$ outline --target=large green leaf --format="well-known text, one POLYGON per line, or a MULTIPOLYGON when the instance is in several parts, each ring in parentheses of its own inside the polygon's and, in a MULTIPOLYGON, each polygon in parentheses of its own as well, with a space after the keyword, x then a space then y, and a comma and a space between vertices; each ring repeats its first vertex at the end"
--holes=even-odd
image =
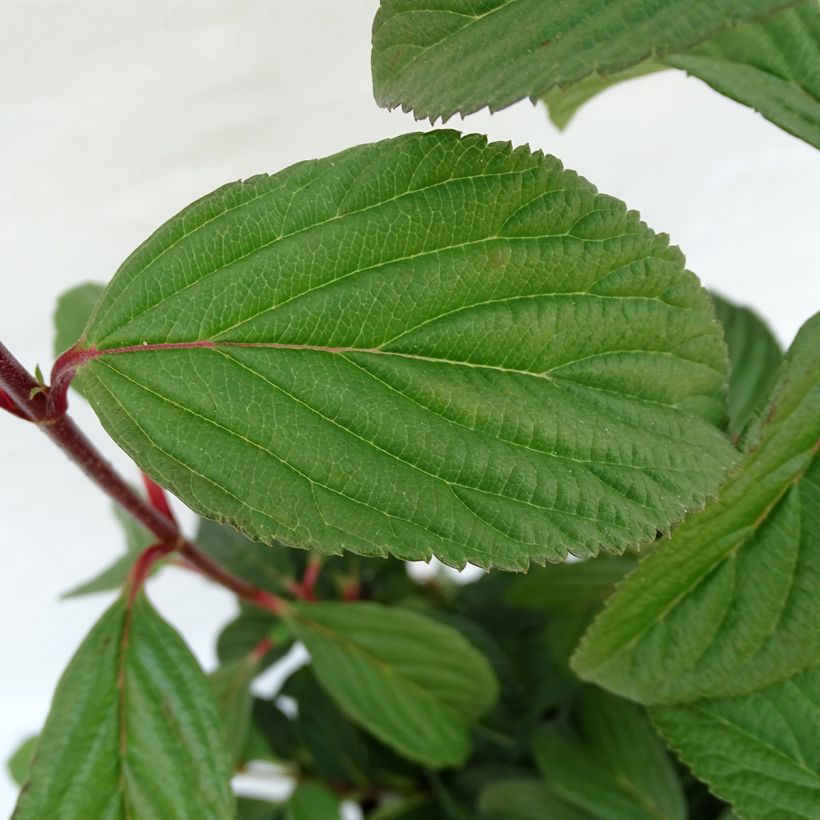
POLYGON ((816 820, 820 803, 820 669, 816 666, 793 677, 752 694, 735 698, 708 700, 688 704, 653 707, 650 713, 659 729, 697 776, 707 782, 714 793, 732 802, 745 820, 797 819, 816 820))
POLYGON ((729 412, 729 431, 733 438, 738 439, 768 396, 783 357, 780 346, 766 323, 751 309, 735 305, 712 293, 717 317, 723 326, 730 357, 730 377, 728 398, 729 412))
POLYGON ((531 0, 383 0, 374 22, 372 66, 375 96, 379 105, 412 109, 418 118, 470 113, 488 105, 494 111, 525 97, 540 98, 555 86, 569 86, 595 74, 608 75, 631 68, 651 56, 654 60, 692 47, 741 22, 766 16, 793 4, 785 0, 739 0, 680 2, 665 0, 586 0, 582 3, 531 0))
POLYGON ((578 711, 580 734, 576 735, 559 726, 546 726, 536 732, 533 739, 535 759, 551 790, 562 799, 600 820, 685 820, 687 812, 681 785, 663 746, 642 708, 601 691, 589 689, 582 696, 578 711))
POLYGON ((782 128, 820 148, 820 73, 817 56, 820 45, 820 8, 816 0, 804 0, 795 8, 785 10, 767 19, 731 27, 712 38, 691 48, 660 58, 651 58, 624 71, 604 76, 593 74, 570 86, 553 88, 543 97, 552 119, 560 128, 565 127, 577 109, 592 97, 618 83, 668 67, 675 67, 701 79, 723 94, 753 108, 782 128))
POLYGON ((295 633, 308 650, 317 679, 344 711, 376 737, 409 758, 436 767, 462 764, 470 751, 469 728, 493 703, 497 695, 497 684, 488 662, 455 630, 413 612, 369 603, 325 603, 300 606, 294 610, 292 622, 295 633))
POLYGON ((618 589, 589 631, 574 658, 573 667, 583 677, 643 702, 654 703, 740 695, 771 684, 813 663, 820 653, 820 595, 820 461, 816 457, 820 432, 820 317, 819 313, 804 325, 784 360, 767 406, 748 433, 744 460, 723 486, 717 501, 687 520, 673 535, 670 542, 649 555, 618 589))
POLYGON ((733 453, 714 425, 724 416, 725 349, 707 297, 665 236, 654 234, 618 201, 603 195, 552 157, 447 131, 399 137, 223 187, 170 220, 127 260, 109 286, 79 348, 56 369, 78 367, 78 379, 108 431, 148 474, 206 517, 226 519, 253 537, 321 550, 420 559, 436 555, 449 564, 522 568, 535 561, 594 554, 601 544, 614 551, 655 536, 713 491, 733 453))
POLYGON ((15 820, 54 818, 73 820, 132 818, 143 820, 234 818, 234 800, 229 786, 230 766, 210 684, 178 634, 160 618, 142 594, 129 606, 122 598, 113 604, 95 625, 63 673, 35 753, 29 781, 21 793, 14 816, 15 820))

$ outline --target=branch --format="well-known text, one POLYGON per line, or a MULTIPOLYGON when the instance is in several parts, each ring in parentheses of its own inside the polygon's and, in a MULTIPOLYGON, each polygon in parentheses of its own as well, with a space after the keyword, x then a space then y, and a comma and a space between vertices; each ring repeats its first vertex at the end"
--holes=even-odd
POLYGON ((186 538, 172 519, 145 501, 115 470, 71 419, 64 412, 56 417, 50 413, 48 390, 34 391, 41 386, 4 345, 0 342, 0 387, 14 406, 13 412, 34 423, 107 494, 154 534, 166 552, 175 550, 200 572, 250 602, 275 613, 280 613, 286 604, 276 596, 232 576, 200 551, 193 543, 186 538))

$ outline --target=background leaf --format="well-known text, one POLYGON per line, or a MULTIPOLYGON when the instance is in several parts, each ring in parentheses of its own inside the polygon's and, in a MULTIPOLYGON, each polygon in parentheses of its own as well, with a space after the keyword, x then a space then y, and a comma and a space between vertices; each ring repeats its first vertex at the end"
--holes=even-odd
POLYGON ((218 716, 209 683, 179 636, 158 616, 144 596, 139 596, 130 609, 122 599, 115 602, 95 625, 63 673, 35 753, 29 780, 21 793, 14 816, 18 820, 58 817, 68 820, 138 817, 145 820, 216 818, 234 818, 234 801, 229 784, 230 770, 218 716))
POLYGON ((558 798, 544 781, 533 778, 519 778, 515 779, 500 780, 489 783, 482 792, 479 805, 482 816, 496 820, 559 820, 588 820, 589 815, 579 812, 558 798))
POLYGON ((7 768, 10 775, 14 782, 18 785, 22 785, 28 779, 32 760, 36 749, 37 743, 39 739, 39 735, 34 735, 25 739, 17 748, 7 762, 7 768))
POLYGON ((436 555, 449 564, 523 569, 528 563, 626 548, 665 529, 712 491, 734 454, 714 425, 722 420, 726 353, 707 297, 664 236, 654 234, 618 201, 604 196, 553 158, 446 131, 400 137, 222 188, 175 216, 128 259, 111 283, 89 329, 77 376, 107 430, 148 474, 206 517, 228 520, 254 537, 327 551, 421 559, 436 555))
POLYGON ((310 653, 313 670, 323 687, 347 714, 382 741, 409 758, 436 767, 463 764, 469 751, 468 729, 493 703, 497 695, 497 684, 487 661, 455 630, 414 613, 368 603, 346 604, 323 603, 299 607, 292 621, 294 632, 310 653))
POLYGON ((778 368, 784 358, 779 344, 765 322, 751 309, 735 305, 719 296, 712 294, 717 317, 723 326, 730 357, 730 375, 728 399, 729 411, 729 432, 735 439, 739 438, 754 415, 766 400, 775 380, 778 368))
POLYGON ((236 769, 242 761, 250 727, 253 701, 250 687, 259 670, 257 657, 249 655, 241 659, 232 661, 219 667, 211 673, 210 678, 222 722, 225 737, 227 741, 227 750, 236 769))
POLYGON ((53 346, 53 350, 55 358, 72 346, 79 340, 88 322, 94 308, 99 301, 105 288, 102 284, 88 282, 74 287, 59 296, 53 318, 55 332, 53 346))
POLYGON ((745 459, 725 483, 716 502, 690 518, 623 583, 590 629, 573 660, 573 668, 582 676, 646 704, 745 694, 775 682, 815 662, 820 652, 820 595, 820 462, 816 459, 820 430, 820 317, 818 313, 802 327, 787 355, 764 413, 759 416, 747 435, 745 459))
POLYGON ((341 820, 339 801, 327 787, 317 782, 306 782, 298 785, 287 805, 286 820, 341 820))
POLYGON ((373 26, 372 69, 376 101, 383 106, 413 110, 417 118, 469 114, 487 105, 493 112, 525 97, 542 98, 553 86, 570 86, 596 73, 605 76, 693 46, 736 24, 778 12, 787 4, 780 0, 727 0, 721 3, 700 3, 695 14, 690 4, 671 4, 662 0, 587 0, 583 4, 541 0, 451 0, 446 5, 428 0, 383 0, 373 26))
POLYGON ((664 736, 698 777, 706 781, 715 793, 734 804, 739 815, 748 820, 779 817, 815 819, 820 800, 820 667, 816 666, 784 681, 743 697, 710 700, 651 708, 652 718, 664 736))

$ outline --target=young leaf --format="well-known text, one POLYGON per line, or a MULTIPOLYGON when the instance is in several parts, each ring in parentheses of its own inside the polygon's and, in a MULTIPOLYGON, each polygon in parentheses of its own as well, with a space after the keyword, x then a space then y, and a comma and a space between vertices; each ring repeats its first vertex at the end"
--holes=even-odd
POLYGON ((39 739, 39 735, 34 735, 25 739, 17 748, 7 762, 7 769, 13 781, 18 785, 22 785, 28 778, 32 761, 36 748, 39 739))
POLYGON ((409 758, 436 768, 462 764, 470 751, 468 728, 493 704, 497 695, 497 683, 487 661, 455 630, 412 612, 368 603, 323 603, 296 607, 292 621, 294 632, 310 653, 313 671, 324 688, 347 714, 383 742, 409 758))
POLYGON ((122 598, 113 604, 92 629, 63 673, 35 753, 29 780, 21 793, 14 816, 16 820, 39 820, 49 817, 77 820, 138 817, 144 820, 234 818, 234 800, 229 786, 230 767, 213 695, 206 677, 176 632, 160 618, 142 594, 129 607, 122 598))
MULTIPOLYGON (((92 578, 65 592, 61 597, 66 599, 101 592, 115 590, 122 587, 137 557, 154 542, 155 537, 130 515, 124 512, 119 506, 115 505, 112 509, 114 514, 121 526, 125 537, 126 553, 92 578)), ((155 565, 154 571, 160 567, 155 565)))
POLYGON ((659 58, 651 58, 622 72, 602 76, 595 74, 569 86, 552 88, 544 97, 551 118, 559 128, 565 127, 577 109, 593 96, 620 82, 665 68, 678 68, 704 81, 720 93, 751 107, 783 129, 820 148, 820 74, 816 71, 817 53, 820 43, 820 8, 815 0, 804 0, 794 8, 782 11, 766 19, 730 27, 711 38, 691 48, 659 58))
POLYGON ((317 782, 307 782, 299 785, 291 797, 287 807, 286 820, 341 820, 341 815, 339 802, 335 795, 325 786, 317 782))
POLYGON ((584 693, 579 704, 578 717, 582 734, 579 738, 555 726, 547 726, 537 731, 533 739, 535 759, 551 790, 562 799, 602 820, 686 820, 686 807, 681 786, 661 742, 641 707, 591 688, 584 693))
POLYGON ((649 555, 618 589, 585 637, 572 663, 580 676, 646 704, 739 695, 773 683, 815 662, 820 652, 820 595, 820 461, 816 458, 820 430, 820 318, 818 313, 801 328, 781 367, 769 403, 748 432, 744 460, 726 482, 717 501, 689 519, 673 534, 670 542, 649 555))
POLYGON ((706 781, 713 792, 734 804, 739 815, 750 820, 779 817, 816 819, 820 801, 820 667, 816 666, 784 681, 743 697, 709 700, 685 704, 652 707, 651 716, 659 730, 698 777, 706 781))
POLYGON ((693 46, 740 22, 764 17, 784 8, 784 0, 726 0, 720 3, 699 3, 695 14, 689 3, 670 3, 665 0, 588 0, 582 3, 535 0, 452 0, 444 5, 433 0, 382 0, 373 28, 372 73, 376 100, 382 107, 412 109, 418 119, 471 113, 486 106, 495 111, 523 98, 541 98, 554 86, 570 86, 594 74, 609 75, 693 46))
POLYGON ((713 490, 734 453, 714 426, 723 416, 725 349, 707 297, 668 240, 550 157, 446 130, 392 139, 221 188, 173 218, 126 261, 107 290, 83 341, 55 370, 73 369, 110 435, 151 475, 198 512, 231 523, 255 538, 322 550, 425 560, 434 554, 449 564, 525 568, 528 563, 596 553, 600 545, 617 552, 666 528, 713 490))
POLYGON ((89 282, 72 288, 62 294, 58 299, 53 319, 55 331, 53 349, 55 358, 68 349, 80 339, 89 319, 105 288, 104 285, 89 282))
POLYGON ((772 332, 762 319, 753 310, 735 305, 712 293, 717 317, 723 326, 730 357, 730 376, 728 397, 729 413, 729 431, 733 438, 739 438, 754 415, 767 398, 776 376, 777 370, 783 359, 782 351, 772 332))

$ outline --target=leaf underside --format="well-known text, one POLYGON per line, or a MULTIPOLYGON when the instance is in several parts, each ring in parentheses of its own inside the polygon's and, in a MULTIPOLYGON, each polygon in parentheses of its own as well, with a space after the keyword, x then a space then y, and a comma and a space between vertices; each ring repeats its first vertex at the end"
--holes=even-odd
POLYGON ((712 492, 734 453, 714 425, 722 420, 726 352, 708 298, 664 235, 656 235, 619 201, 603 195, 551 157, 442 131, 401 137, 221 188, 174 217, 129 258, 112 281, 80 344, 89 357, 76 376, 109 433, 146 472, 205 517, 227 520, 254 538, 321 550, 420 559, 436 555, 448 564, 522 569, 530 563, 596 554, 600 545, 615 552, 655 536, 712 492))
POLYGON ((427 0, 383 0, 373 26, 372 72, 377 103, 388 108, 399 106, 421 118, 467 114, 486 106, 495 111, 525 97, 539 99, 555 86, 569 86, 594 74, 609 75, 631 68, 651 57, 654 61, 704 42, 734 25, 764 17, 795 4, 779 0, 728 0, 724 2, 671 2, 664 0, 589 0, 583 3, 565 3, 529 0, 450 0, 444 4, 427 0))
POLYGON ((228 820, 234 816, 234 801, 229 784, 230 768, 210 685, 180 637, 156 613, 144 596, 139 596, 130 609, 121 598, 112 605, 93 628, 68 665, 58 685, 47 721, 37 745, 29 780, 21 793, 14 815, 15 820, 40 820, 47 817, 81 820, 89 818, 163 820, 168 818, 228 820))

